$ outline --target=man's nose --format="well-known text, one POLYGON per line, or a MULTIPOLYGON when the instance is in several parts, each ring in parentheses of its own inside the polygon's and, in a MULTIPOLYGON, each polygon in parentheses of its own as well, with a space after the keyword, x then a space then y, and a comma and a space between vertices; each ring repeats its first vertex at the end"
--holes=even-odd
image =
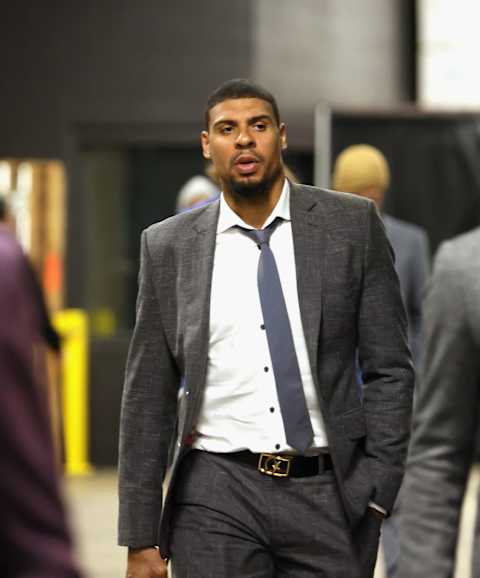
POLYGON ((254 143, 254 139, 252 137, 250 130, 247 128, 239 131, 236 141, 236 146, 239 148, 251 147, 254 143))

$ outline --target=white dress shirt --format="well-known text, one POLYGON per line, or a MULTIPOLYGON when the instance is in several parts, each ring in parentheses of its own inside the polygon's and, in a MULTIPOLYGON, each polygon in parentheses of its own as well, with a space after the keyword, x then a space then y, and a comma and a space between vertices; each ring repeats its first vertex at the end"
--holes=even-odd
MULTIPOLYGON (((257 271, 260 252, 255 242, 237 228, 252 229, 229 206, 221 195, 211 294, 208 369, 203 403, 197 425, 195 448, 215 452, 230 452, 248 449, 253 452, 296 452, 287 443, 277 393, 257 285, 257 271)), ((312 376, 300 314, 290 213, 290 191, 286 179, 279 201, 262 228, 266 227, 277 217, 283 218, 271 235, 270 246, 276 260, 291 327, 308 409, 314 433, 314 441, 308 453, 317 453, 328 445, 324 424, 312 376)))

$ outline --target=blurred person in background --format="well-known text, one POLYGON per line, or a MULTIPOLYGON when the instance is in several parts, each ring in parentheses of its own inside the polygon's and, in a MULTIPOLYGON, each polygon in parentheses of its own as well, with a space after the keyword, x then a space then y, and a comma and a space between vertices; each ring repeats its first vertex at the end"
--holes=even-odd
POLYGON ((5 224, 0 224, 0 577, 5 578, 75 578, 79 576, 72 558, 72 548, 61 498, 48 416, 47 401, 39 385, 34 362, 35 349, 42 339, 36 301, 33 291, 27 259, 11 231, 5 224))
MULTIPOLYGON (((432 277, 428 287, 424 309, 426 348, 420 382, 416 392, 412 437, 402 495, 402 506, 400 518, 400 556, 398 566, 398 578, 452 578, 454 574, 461 507, 470 470, 477 456, 475 451, 479 421, 480 393, 480 228, 441 244, 435 258, 432 277)), ((480 578, 480 527, 477 514, 472 578, 480 578)))
MULTIPOLYGON (((59 334, 52 324, 43 292, 38 276, 30 260, 26 255, 26 263, 27 271, 32 288, 33 296, 38 316, 37 315, 41 334, 46 344, 54 354, 60 355, 61 351, 61 339, 59 334)), ((3 230, 15 234, 16 227, 14 218, 5 199, 0 196, 0 226, 2 226, 3 230)))
POLYGON ((381 523, 393 506, 402 477, 410 427, 413 373, 407 342, 406 318, 390 248, 373 202, 354 196, 291 183, 285 177, 282 155, 288 144, 274 96, 251 81, 238 79, 223 84, 209 97, 202 140, 203 157, 212 161, 222 184, 220 200, 153 225, 143 232, 136 324, 129 351, 122 403, 119 469, 119 543, 129 547, 127 575, 131 578, 166 577, 165 557, 171 556, 174 577, 371 578, 375 564, 381 523), (366 378, 362 406, 356 380, 355 351, 366 378), (162 483, 168 471, 164 501, 162 483), (178 395, 178 383, 183 383, 183 395, 178 395))
POLYGON ((9 209, 8 204, 4 196, 0 195, 0 225, 3 231, 7 231, 14 235, 16 230, 16 224, 12 214, 9 209))
MULTIPOLYGON (((373 200, 382 214, 387 236, 395 252, 395 268, 399 277, 400 285, 409 323, 409 340, 414 360, 418 367, 423 353, 422 304, 423 296, 430 269, 430 260, 428 239, 425 231, 418 226, 393 218, 383 212, 384 201, 390 182, 390 170, 386 159, 380 150, 367 144, 351 145, 339 154, 335 162, 332 180, 332 185, 335 190, 353 193, 373 200)), ((398 514, 396 510, 393 515, 386 520, 382 528, 382 542, 388 578, 394 578, 397 560, 399 555, 398 514)))
POLYGON ((207 204, 217 199, 220 193, 217 187, 211 179, 203 175, 196 175, 187 180, 187 181, 182 187, 177 195, 176 208, 176 213, 178 214, 207 204))
POLYGON ((332 180, 332 185, 335 190, 353 193, 373 200, 381 213, 387 235, 395 254, 395 268, 399 277, 400 285, 409 323, 409 341, 415 363, 419 367, 424 348, 422 321, 422 305, 424 292, 430 271, 430 254, 428 236, 424 229, 416 225, 394 218, 383 211, 385 196, 390 184, 390 170, 387 160, 380 150, 370 145, 361 144, 348 147, 338 156, 335 162, 332 180))

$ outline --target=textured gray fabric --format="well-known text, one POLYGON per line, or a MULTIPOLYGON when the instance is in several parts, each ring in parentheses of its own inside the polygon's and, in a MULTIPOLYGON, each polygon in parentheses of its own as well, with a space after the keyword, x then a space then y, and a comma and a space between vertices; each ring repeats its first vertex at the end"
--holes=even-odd
POLYGON ((279 402, 287 443, 293 448, 303 452, 310 447, 313 439, 313 430, 308 411, 290 323, 274 255, 269 246, 269 239, 280 219, 276 219, 269 227, 263 230, 249 230, 243 229, 244 233, 257 243, 261 252, 259 259, 257 279, 260 299, 279 402))
MULTIPOLYGON (((407 342, 406 320, 390 249, 381 220, 371 202, 356 196, 309 187, 292 185, 290 203, 300 310, 313 378, 324 420, 337 483, 350 527, 355 528, 364 519, 368 501, 372 499, 387 510, 391 510, 402 479, 410 426, 413 373, 407 342), (355 353, 357 349, 364 380, 362 404, 359 399, 355 371, 355 353)), ((204 390, 208 360, 210 296, 219 202, 166 220, 143 232, 136 323, 128 358, 122 403, 119 470, 120 511, 119 516, 119 543, 131 546, 159 545, 162 553, 167 554, 172 507, 171 492, 180 462, 190 449, 204 390), (170 477, 162 509, 162 485, 168 466, 170 477), (184 393, 177 405, 179 381, 184 384, 184 393)), ((237 301, 232 307, 243 307, 237 301)))
POLYGON ((395 255, 395 268, 399 277, 401 291, 407 315, 409 328, 409 340, 414 360, 418 365, 422 360, 424 348, 424 338, 422 324, 422 311, 424 295, 430 271, 430 252, 428 238, 425 230, 417 226, 384 214, 383 218, 388 239, 392 245, 395 255))
POLYGON ((252 467, 227 460, 218 455, 194 450, 185 460, 178 477, 173 499, 175 512, 172 522, 172 566, 174 578, 317 578, 370 578, 374 571, 381 521, 374 515, 367 514, 361 535, 351 535, 332 470, 311 477, 284 479, 273 478, 261 474, 252 467))
MULTIPOLYGON (((401 292, 407 315, 409 342, 416 368, 420 367, 424 351, 424 339, 422 315, 423 300, 430 271, 430 255, 428 238, 425 230, 415 225, 384 214, 383 219, 387 236, 392 246, 395 256, 395 268, 399 278, 401 292)), ((399 551, 399 526, 398 513, 399 507, 397 503, 393 513, 383 524, 382 542, 387 578, 395 578, 399 551)))
POLYGON ((437 254, 424 308, 424 320, 426 336, 426 349, 423 375, 416 393, 414 425, 406 475, 402 493, 400 558, 397 578, 450 578, 453 574, 460 513, 467 478, 474 454, 480 394, 480 228, 441 245, 437 254))

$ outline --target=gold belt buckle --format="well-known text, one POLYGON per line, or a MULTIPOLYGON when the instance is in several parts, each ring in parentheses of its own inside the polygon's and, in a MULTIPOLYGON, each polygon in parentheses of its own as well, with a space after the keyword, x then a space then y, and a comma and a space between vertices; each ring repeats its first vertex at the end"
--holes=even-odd
POLYGON ((259 459, 257 469, 262 473, 269 476, 285 478, 285 477, 289 477, 290 473, 291 463, 294 457, 276 455, 267 453, 261 453, 259 459))

